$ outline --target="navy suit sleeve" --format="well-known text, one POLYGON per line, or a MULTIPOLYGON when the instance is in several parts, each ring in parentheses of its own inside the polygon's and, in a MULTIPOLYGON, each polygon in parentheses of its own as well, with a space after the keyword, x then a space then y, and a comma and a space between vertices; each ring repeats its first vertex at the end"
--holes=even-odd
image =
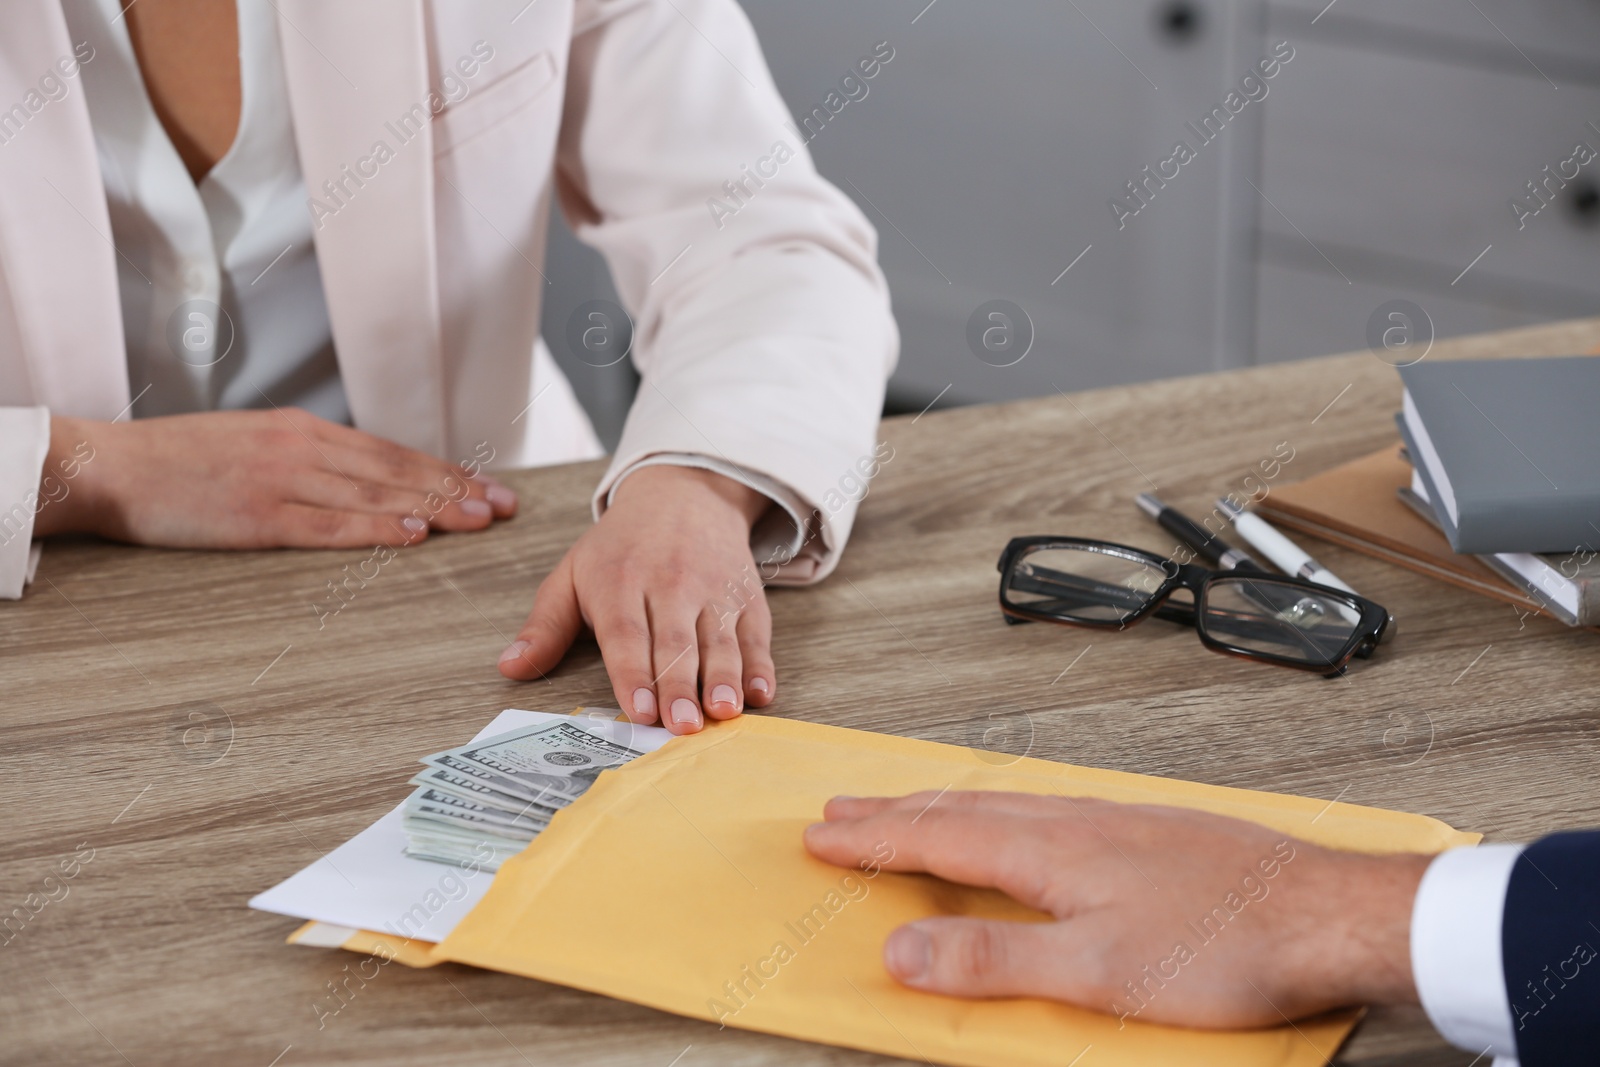
POLYGON ((1503 961, 1520 1067, 1561 1067, 1600 1064, 1600 920, 1600 830, 1553 834, 1528 847, 1515 863, 1508 888, 1502 930, 1503 961))

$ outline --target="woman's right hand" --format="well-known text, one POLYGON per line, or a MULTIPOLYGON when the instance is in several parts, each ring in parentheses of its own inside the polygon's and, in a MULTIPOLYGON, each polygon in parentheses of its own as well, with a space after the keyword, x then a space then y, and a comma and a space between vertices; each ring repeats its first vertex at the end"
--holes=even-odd
POLYGON ((35 536, 81 532, 134 543, 179 548, 256 549, 277 547, 332 548, 415 544, 430 532, 477 530, 515 514, 517 502, 511 490, 485 476, 352 428, 328 422, 295 408, 269 411, 224 411, 107 423, 52 415, 50 444, 34 527, 35 536))

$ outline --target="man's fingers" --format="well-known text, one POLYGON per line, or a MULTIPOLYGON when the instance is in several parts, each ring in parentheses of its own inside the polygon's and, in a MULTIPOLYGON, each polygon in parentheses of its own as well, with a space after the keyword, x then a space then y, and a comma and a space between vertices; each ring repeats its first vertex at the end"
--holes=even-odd
POLYGON ((763 592, 758 586, 740 614, 735 627, 743 670, 743 687, 746 705, 756 708, 764 708, 771 704, 776 694, 776 676, 770 648, 771 640, 771 614, 763 592))
POLYGON ((1076 862, 1068 837, 1044 819, 1002 810, 984 810, 975 806, 945 807, 940 800, 919 811, 908 807, 889 807, 869 816, 812 824, 804 833, 804 845, 816 858, 843 867, 856 867, 868 861, 889 870, 928 873, 959 883, 999 889, 1030 906, 1044 907, 1047 865, 1076 862), (1052 829, 1048 841, 1042 839, 1044 828, 1052 829))
MULTIPOLYGON (((963 997, 1040 997, 1084 1003, 1095 988, 1073 974, 1074 949, 1065 924, 1049 922, 1012 922, 951 916, 923 919, 894 930, 884 944, 884 965, 897 980, 916 989, 963 997)), ((1090 1005, 1104 1010, 1105 1004, 1090 1005)))
POLYGON ((652 656, 656 692, 662 724, 676 735, 697 732, 703 725, 697 685, 699 666, 698 637, 695 627, 695 616, 682 609, 651 604, 650 609, 652 656))
POLYGON ((595 634, 618 704, 635 724, 651 725, 658 721, 660 709, 654 687, 649 629, 643 600, 639 599, 623 603, 614 603, 602 608, 591 607, 595 634))
POLYGON ((823 811, 824 819, 830 821, 865 817, 892 810, 925 811, 937 805, 946 809, 978 810, 1013 813, 1023 815, 1058 816, 1065 814, 1087 814, 1087 809, 1101 803, 1090 798, 1072 798, 1001 791, 976 790, 970 791, 940 791, 928 790, 899 797, 835 797, 826 804, 823 811))
MULTIPOLYGON (((898 797, 870 797, 836 796, 824 803, 823 818, 828 822, 866 818, 895 808, 910 798, 898 797)), ((924 794, 913 794, 913 796, 924 796, 930 800, 938 793, 931 793, 924 794)))
POLYGON ((583 621, 567 557, 539 586, 531 613, 515 639, 502 653, 498 662, 499 671, 506 677, 519 680, 541 678, 558 664, 583 627, 583 621))
POLYGON ((928 872, 968 884, 994 886, 995 880, 986 868, 993 864, 1007 837, 1025 828, 1007 825, 1016 817, 940 808, 932 802, 920 811, 889 804, 871 814, 813 824, 804 831, 805 846, 815 857, 842 867, 853 867, 870 858, 881 856, 881 845, 889 845, 893 855, 881 864, 891 870, 928 872))
POLYGON ((704 712, 709 717, 720 720, 734 718, 742 712, 744 701, 742 671, 739 642, 735 632, 736 616, 725 607, 716 606, 701 613, 698 625, 699 650, 701 659, 701 688, 704 712))

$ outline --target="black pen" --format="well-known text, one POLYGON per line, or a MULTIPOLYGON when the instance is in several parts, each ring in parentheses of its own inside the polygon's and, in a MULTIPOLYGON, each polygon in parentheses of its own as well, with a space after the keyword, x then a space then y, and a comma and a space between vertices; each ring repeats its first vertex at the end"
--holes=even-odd
POLYGON ((1164 529, 1193 549, 1201 557, 1217 569, 1265 571, 1246 552, 1231 546, 1177 510, 1163 503, 1151 494, 1141 493, 1136 498, 1137 505, 1164 529))

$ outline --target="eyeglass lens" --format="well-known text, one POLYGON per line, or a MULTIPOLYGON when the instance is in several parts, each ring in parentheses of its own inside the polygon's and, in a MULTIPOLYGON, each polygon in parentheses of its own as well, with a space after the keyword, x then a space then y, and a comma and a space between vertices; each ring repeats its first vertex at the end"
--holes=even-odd
POLYGON ((1010 605, 1068 620, 1097 623, 1120 622, 1140 611, 1168 577, 1164 569, 1145 560, 1076 546, 1043 546, 1022 552, 1007 574, 1007 598, 1010 605))
POLYGON ((1199 615, 1199 625, 1212 638, 1240 649, 1315 664, 1332 664, 1356 633, 1361 615, 1354 603, 1333 593, 1325 594, 1259 577, 1229 575, 1216 578, 1207 589, 1199 615))

